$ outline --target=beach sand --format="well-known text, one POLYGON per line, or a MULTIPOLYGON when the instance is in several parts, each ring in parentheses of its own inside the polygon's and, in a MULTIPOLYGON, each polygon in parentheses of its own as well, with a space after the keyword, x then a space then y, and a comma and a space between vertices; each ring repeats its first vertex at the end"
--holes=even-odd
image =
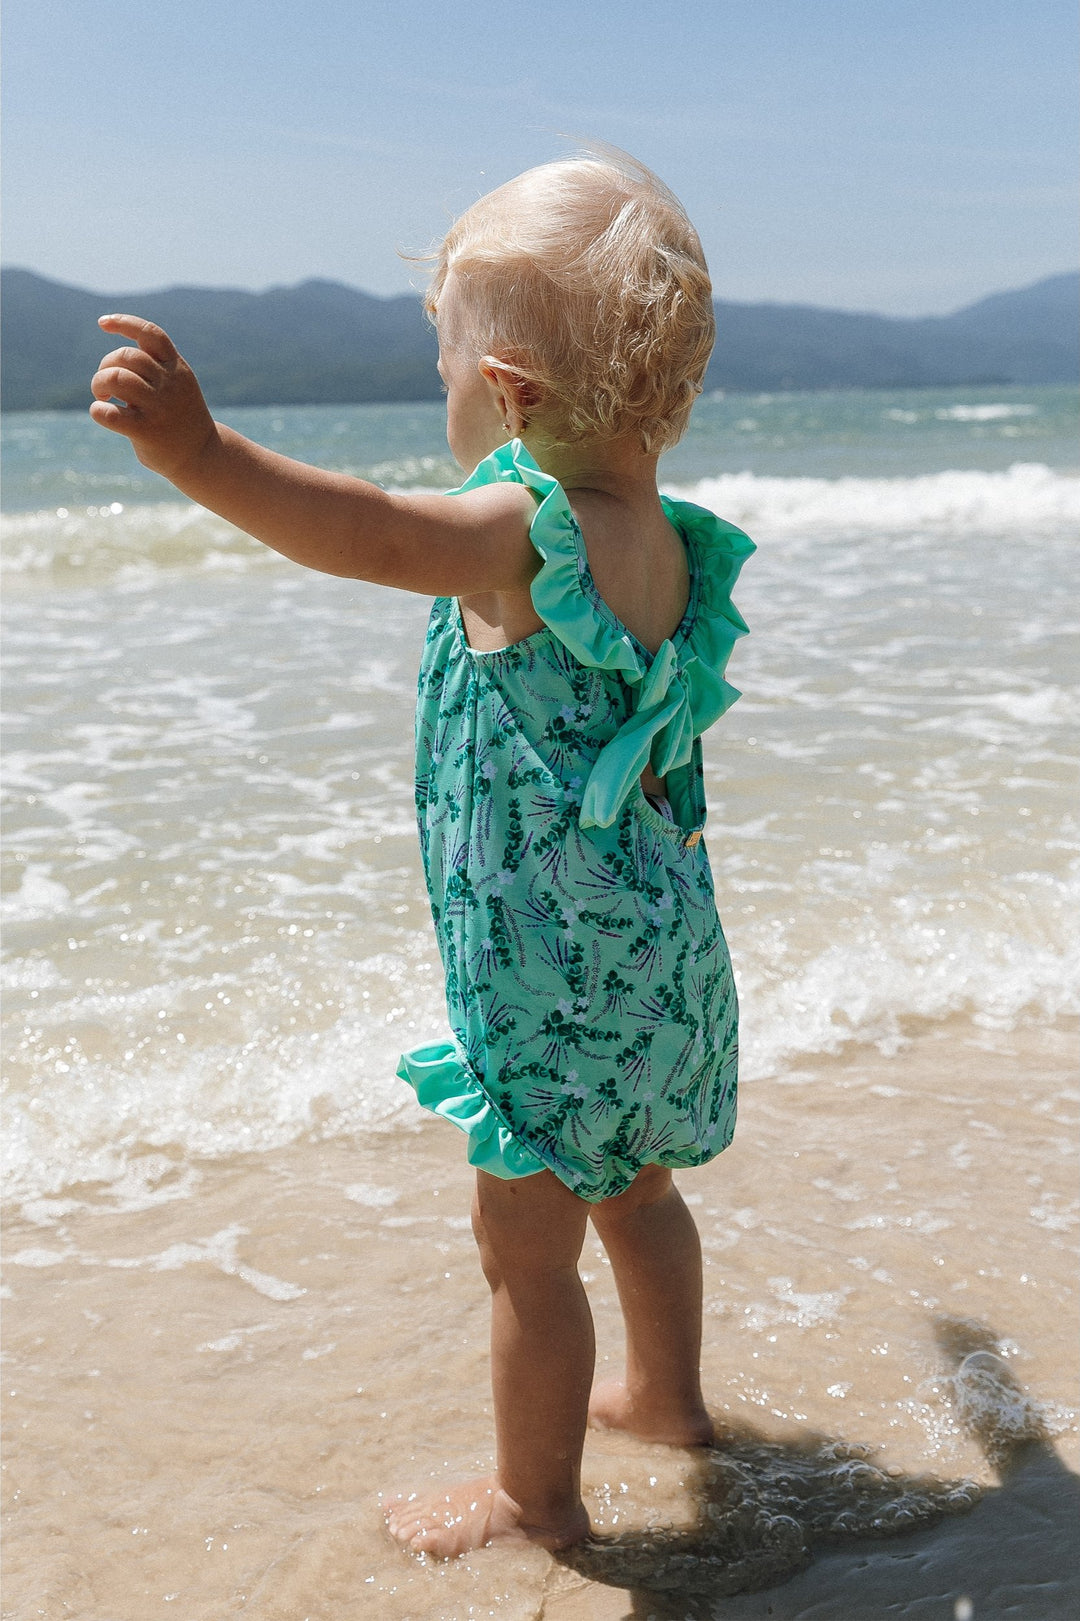
MULTIPOLYGON (((215 1621, 234 1615, 277 1621, 684 1618, 1014 1617, 1050 1621, 1078 1614, 1075 1365, 1077 1305, 1065 1212, 1072 1196, 1072 1139, 1057 1103, 1073 1072, 1073 1040, 1067 1029, 996 1036, 959 1021, 926 1029, 891 1059, 864 1047, 745 1088, 737 1140, 713 1165, 679 1176, 701 1228, 706 1259, 704 1390, 721 1432, 717 1448, 692 1453, 591 1433, 583 1475, 597 1542, 564 1557, 497 1547, 447 1565, 411 1558, 382 1529, 379 1492, 418 1487, 491 1468, 486 1295, 468 1225, 471 1178, 458 1132, 427 1118, 353 1142, 308 1140, 273 1153, 187 1163, 150 1149, 121 1184, 80 1186, 10 1213, 7 1224, 7 1517, 4 1616, 12 1621, 215 1621)), ((597 1321, 600 1373, 618 1371, 621 1327, 610 1272, 590 1234, 582 1263, 597 1321)))

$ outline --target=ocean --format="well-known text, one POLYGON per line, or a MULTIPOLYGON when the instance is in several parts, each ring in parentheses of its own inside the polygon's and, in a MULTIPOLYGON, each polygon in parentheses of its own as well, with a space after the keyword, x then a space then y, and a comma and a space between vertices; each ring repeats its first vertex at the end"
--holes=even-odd
MULTIPOLYGON (((5 960, 8 1366, 20 1485, 8 1534, 13 1617, 424 1616, 665 1614, 602 1608, 603 1595, 668 1592, 644 1554, 612 1576, 491 1549, 452 1569, 409 1563, 379 1535, 376 1490, 489 1459, 482 1285, 469 1247, 467 1173, 457 1132, 424 1116, 394 1072, 399 1052, 444 1031, 441 981, 415 839, 411 793, 414 678, 429 604, 419 597, 301 571, 139 469, 127 445, 74 413, 4 418, 5 960)), ((779 1433, 869 1447, 902 1477, 915 1524, 933 1517, 919 1477, 973 1481, 987 1496, 963 1523, 973 1538, 999 1480, 943 1351, 944 1322, 980 1325, 1019 1383, 995 1415, 1077 1467, 1075 1150, 1078 878, 1076 548, 1080 495, 1075 388, 1000 388, 703 398, 686 440, 661 463, 662 487, 735 521, 759 543, 736 596, 751 629, 728 673, 745 695, 706 738, 709 852, 743 1008, 741 1123, 732 1150, 680 1182, 697 1206, 707 1258, 706 1398, 770 1472, 779 1433)), ((454 485, 439 404, 230 410, 225 420, 274 448, 399 489, 454 485)), ((587 1465, 593 1523, 606 1530, 670 1527, 692 1496, 689 1466, 604 1437, 587 1465)), ((614 1298, 599 1251, 592 1267, 604 1358, 617 1353, 614 1298)), ((728 1598, 723 1615, 760 1613, 728 1598)))

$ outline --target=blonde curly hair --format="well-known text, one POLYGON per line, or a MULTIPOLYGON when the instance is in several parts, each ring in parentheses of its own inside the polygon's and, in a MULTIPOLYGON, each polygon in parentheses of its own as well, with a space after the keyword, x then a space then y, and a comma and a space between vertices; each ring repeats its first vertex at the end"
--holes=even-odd
POLYGON ((444 346, 480 359, 491 355, 508 364, 537 392, 537 419, 563 443, 637 435, 643 450, 657 454, 679 441, 700 390, 716 334, 711 285, 700 241, 681 204, 652 172, 625 154, 603 151, 537 166, 482 197, 457 220, 436 252, 425 306, 437 325, 441 294, 452 272, 459 295, 454 320, 438 327, 444 346))

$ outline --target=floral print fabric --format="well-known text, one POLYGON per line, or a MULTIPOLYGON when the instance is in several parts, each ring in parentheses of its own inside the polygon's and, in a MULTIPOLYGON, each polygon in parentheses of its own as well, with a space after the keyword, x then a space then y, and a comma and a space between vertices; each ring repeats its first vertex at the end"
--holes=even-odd
POLYGON ((738 694, 722 679, 727 653, 745 627, 730 602, 730 586, 753 543, 703 509, 664 500, 669 517, 687 545, 692 587, 684 623, 653 658, 614 617, 596 593, 579 531, 564 494, 516 441, 489 457, 465 487, 507 476, 528 485, 539 500, 532 536, 542 562, 532 596, 545 627, 514 646, 486 654, 468 647, 456 601, 439 598, 432 611, 418 684, 416 803, 422 855, 444 971, 452 1043, 435 1043, 404 1055, 399 1071, 424 1105, 468 1132, 470 1162, 502 1177, 550 1169, 575 1193, 594 1202, 622 1192, 644 1163, 690 1166, 713 1158, 732 1138, 736 1108, 737 1004, 701 830, 705 817, 699 734, 738 694), (640 771, 649 763, 665 779, 675 823, 655 812, 640 790, 640 771))

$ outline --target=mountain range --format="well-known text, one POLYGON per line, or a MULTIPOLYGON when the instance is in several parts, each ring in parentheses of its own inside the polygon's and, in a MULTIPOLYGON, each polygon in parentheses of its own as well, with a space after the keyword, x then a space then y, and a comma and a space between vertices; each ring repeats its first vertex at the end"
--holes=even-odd
MULTIPOLYGON (((140 314, 165 326, 198 373, 212 406, 414 401, 439 398, 435 338, 415 294, 381 298, 333 281, 315 280, 255 293, 239 290, 181 286, 145 293, 95 293, 11 267, 0 274, 4 307, 2 410, 83 409, 89 403, 88 381, 110 340, 95 325, 98 314, 119 309, 140 314)), ((811 306, 717 301, 718 341, 706 378, 706 390, 759 391, 1055 383, 1076 381, 1080 364, 1080 274, 1066 273, 988 297, 945 317, 897 318, 811 306)))

